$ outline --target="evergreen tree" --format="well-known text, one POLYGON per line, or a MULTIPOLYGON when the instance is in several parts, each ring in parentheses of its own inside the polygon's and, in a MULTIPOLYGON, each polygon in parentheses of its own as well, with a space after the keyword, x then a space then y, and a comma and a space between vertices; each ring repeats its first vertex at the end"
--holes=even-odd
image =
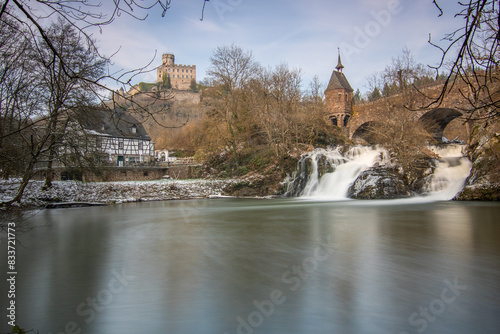
POLYGON ((382 90, 382 95, 385 97, 387 97, 391 95, 391 89, 388 83, 386 82, 384 85, 383 92, 382 90))
POLYGON ((194 92, 198 92, 198 86, 195 80, 193 79, 191 80, 190 89, 194 92))
POLYGON ((169 74, 165 74, 167 75, 163 76, 163 80, 162 78, 163 83, 162 87, 165 89, 170 89, 172 88, 170 76, 169 74))
POLYGON ((369 94, 369 99, 370 101, 375 100, 381 97, 382 96, 379 89, 376 86, 373 91, 369 94))
POLYGON ((361 93, 359 89, 360 88, 358 88, 355 93, 353 97, 354 102, 356 103, 362 101, 361 93))

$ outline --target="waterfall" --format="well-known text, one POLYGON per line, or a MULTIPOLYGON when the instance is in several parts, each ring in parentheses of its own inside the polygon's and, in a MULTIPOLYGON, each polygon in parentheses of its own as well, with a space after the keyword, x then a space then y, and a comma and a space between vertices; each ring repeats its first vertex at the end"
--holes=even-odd
POLYGON ((430 149, 439 156, 436 167, 432 175, 427 178, 424 188, 424 194, 425 194, 437 200, 451 200, 458 193, 462 190, 469 175, 472 167, 472 164, 468 158, 464 156, 465 145, 453 144, 436 147, 434 146, 430 149))
MULTIPOLYGON (((361 173, 369 169, 377 169, 377 167, 387 167, 391 166, 389 154, 384 148, 376 146, 354 146, 343 152, 341 146, 329 149, 316 149, 311 152, 302 155, 297 169, 287 187, 287 196, 326 200, 347 200, 349 190, 361 173)), ((453 144, 444 146, 433 146, 429 148, 439 157, 433 160, 432 174, 425 178, 424 185, 421 190, 417 191, 418 195, 429 200, 450 200, 462 189, 473 165, 463 154, 464 145, 453 144)), ((373 182, 364 182, 368 185, 373 186, 373 182)))
POLYGON ((289 184, 287 195, 330 200, 343 200, 347 199, 348 189, 354 182, 361 172, 378 164, 385 164, 389 162, 388 154, 386 150, 378 147, 362 146, 353 146, 346 152, 342 154, 341 147, 336 147, 328 150, 322 149, 316 149, 310 153, 304 154, 299 162, 299 166, 293 181, 289 184))

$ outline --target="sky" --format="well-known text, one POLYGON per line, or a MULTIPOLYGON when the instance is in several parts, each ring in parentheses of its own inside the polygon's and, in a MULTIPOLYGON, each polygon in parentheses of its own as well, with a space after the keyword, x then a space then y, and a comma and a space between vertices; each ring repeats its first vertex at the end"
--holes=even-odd
MULTIPOLYGON (((339 47, 346 76, 353 88, 365 93, 368 89, 368 77, 375 72, 380 72, 406 47, 411 50, 417 62, 434 66, 441 58, 440 52, 428 43, 429 33, 436 42, 460 26, 462 19, 454 17, 460 8, 455 0, 442 0, 438 1, 444 12, 443 16, 431 0, 311 0, 307 1, 293 0, 211 0, 205 4, 204 21, 200 20, 204 0, 171 0, 171 6, 162 18, 160 6, 149 11, 146 20, 138 20, 124 13, 111 24, 103 27, 101 31, 94 34, 102 53, 109 55, 116 53, 113 58, 113 71, 127 71, 150 64, 149 68, 153 70, 135 77, 132 83, 157 81, 155 67, 161 65, 161 54, 174 53, 176 64, 197 65, 197 81, 205 79, 215 47, 234 44, 247 51, 251 51, 256 61, 263 65, 273 67, 286 62, 290 68, 301 70, 304 88, 316 75, 325 86, 337 64, 339 47)), ((146 14, 136 12, 137 17, 146 14)))

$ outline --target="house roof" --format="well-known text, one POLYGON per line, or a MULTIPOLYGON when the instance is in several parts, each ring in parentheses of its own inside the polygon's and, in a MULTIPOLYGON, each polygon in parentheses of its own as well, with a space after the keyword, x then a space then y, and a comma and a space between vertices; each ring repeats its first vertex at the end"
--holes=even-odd
POLYGON ((341 72, 337 71, 333 71, 333 72, 328 85, 325 91, 325 92, 330 90, 345 89, 343 90, 353 91, 345 75, 341 72))
POLYGON ((89 132, 96 135, 109 136, 113 137, 134 139, 151 140, 150 136, 147 133, 142 124, 129 113, 118 108, 113 110, 104 108, 93 108, 80 112, 80 124, 89 132), (135 133, 133 130, 135 126, 135 133))

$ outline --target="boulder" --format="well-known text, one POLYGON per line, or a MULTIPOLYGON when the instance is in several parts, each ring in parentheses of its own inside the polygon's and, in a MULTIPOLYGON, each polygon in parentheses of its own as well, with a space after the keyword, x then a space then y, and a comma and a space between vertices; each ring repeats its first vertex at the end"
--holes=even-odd
POLYGON ((401 176, 396 169, 382 166, 380 167, 376 167, 363 171, 349 189, 348 197, 355 199, 387 199, 404 198, 412 196, 412 193, 408 187, 404 182, 401 176))

